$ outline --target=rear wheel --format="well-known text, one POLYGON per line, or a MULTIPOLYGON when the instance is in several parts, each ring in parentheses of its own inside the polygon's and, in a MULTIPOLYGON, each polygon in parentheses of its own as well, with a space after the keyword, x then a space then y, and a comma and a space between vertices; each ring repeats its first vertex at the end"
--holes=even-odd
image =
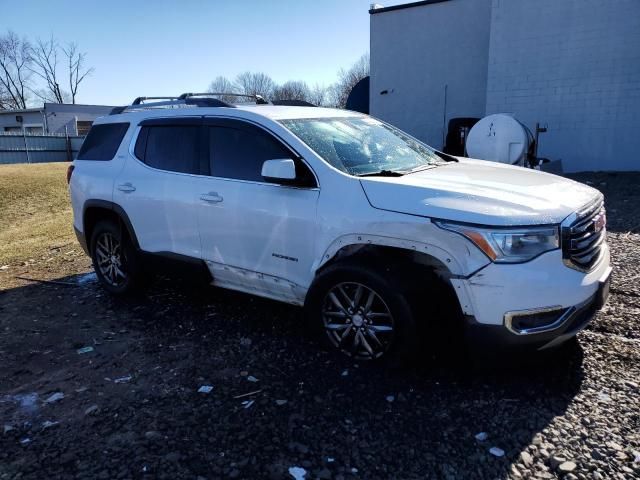
POLYGON ((308 296, 306 308, 314 329, 329 346, 352 358, 359 360, 396 360, 408 357, 414 353, 417 344, 414 315, 406 293, 394 279, 394 275, 389 272, 380 273, 359 265, 335 265, 327 268, 314 282, 308 296))
POLYGON ((97 277, 105 289, 114 294, 123 294, 132 292, 138 285, 138 263, 135 251, 129 239, 120 226, 111 221, 101 221, 95 227, 92 235, 91 250, 92 260, 97 277))

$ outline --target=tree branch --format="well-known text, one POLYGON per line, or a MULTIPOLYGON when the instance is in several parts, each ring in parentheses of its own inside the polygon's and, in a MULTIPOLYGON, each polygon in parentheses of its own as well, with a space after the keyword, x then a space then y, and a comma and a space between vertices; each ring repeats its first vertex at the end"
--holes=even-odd
MULTIPOLYGON (((64 98, 57 79, 58 49, 59 47, 55 39, 52 36, 46 43, 39 38, 35 47, 31 49, 31 56, 33 65, 29 68, 32 72, 45 81, 47 90, 49 91, 53 100, 58 103, 64 103, 64 98)), ((42 95, 37 95, 42 98, 42 95)))
POLYGON ((92 68, 85 68, 84 65, 86 57, 86 53, 82 53, 78 52, 77 43, 73 42, 68 44, 67 48, 62 48, 68 60, 69 84, 72 103, 75 105, 78 88, 81 82, 88 76, 93 73, 94 69, 92 68))

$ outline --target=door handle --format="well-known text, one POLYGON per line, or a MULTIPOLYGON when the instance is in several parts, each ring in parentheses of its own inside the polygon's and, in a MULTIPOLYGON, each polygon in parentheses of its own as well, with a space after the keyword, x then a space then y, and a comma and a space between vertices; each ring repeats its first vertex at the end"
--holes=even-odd
POLYGON ((122 184, 118 185, 117 189, 123 192, 128 193, 135 191, 137 189, 130 183, 129 182, 122 184))
POLYGON ((206 202, 211 203, 219 203, 223 201, 223 197, 219 196, 216 192, 210 192, 208 193, 200 195, 200 199, 206 202))

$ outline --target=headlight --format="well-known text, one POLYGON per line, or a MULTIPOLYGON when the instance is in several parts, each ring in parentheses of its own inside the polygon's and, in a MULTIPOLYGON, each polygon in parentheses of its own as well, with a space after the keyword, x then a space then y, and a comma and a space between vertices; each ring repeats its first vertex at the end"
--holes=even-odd
POLYGON ((529 227, 514 229, 490 229, 444 222, 436 222, 439 227, 459 233, 469 239, 493 261, 499 263, 516 263, 530 260, 545 252, 559 248, 559 228, 554 226, 546 227, 529 227))

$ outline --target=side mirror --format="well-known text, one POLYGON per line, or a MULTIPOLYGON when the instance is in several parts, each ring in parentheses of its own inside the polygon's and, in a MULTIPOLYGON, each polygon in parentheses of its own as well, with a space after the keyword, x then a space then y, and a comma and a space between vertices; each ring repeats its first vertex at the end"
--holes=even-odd
POLYGON ((279 181, 290 181, 296 179, 296 170, 294 161, 290 159, 277 159, 275 160, 268 160, 263 163, 261 174, 265 179, 279 181))

